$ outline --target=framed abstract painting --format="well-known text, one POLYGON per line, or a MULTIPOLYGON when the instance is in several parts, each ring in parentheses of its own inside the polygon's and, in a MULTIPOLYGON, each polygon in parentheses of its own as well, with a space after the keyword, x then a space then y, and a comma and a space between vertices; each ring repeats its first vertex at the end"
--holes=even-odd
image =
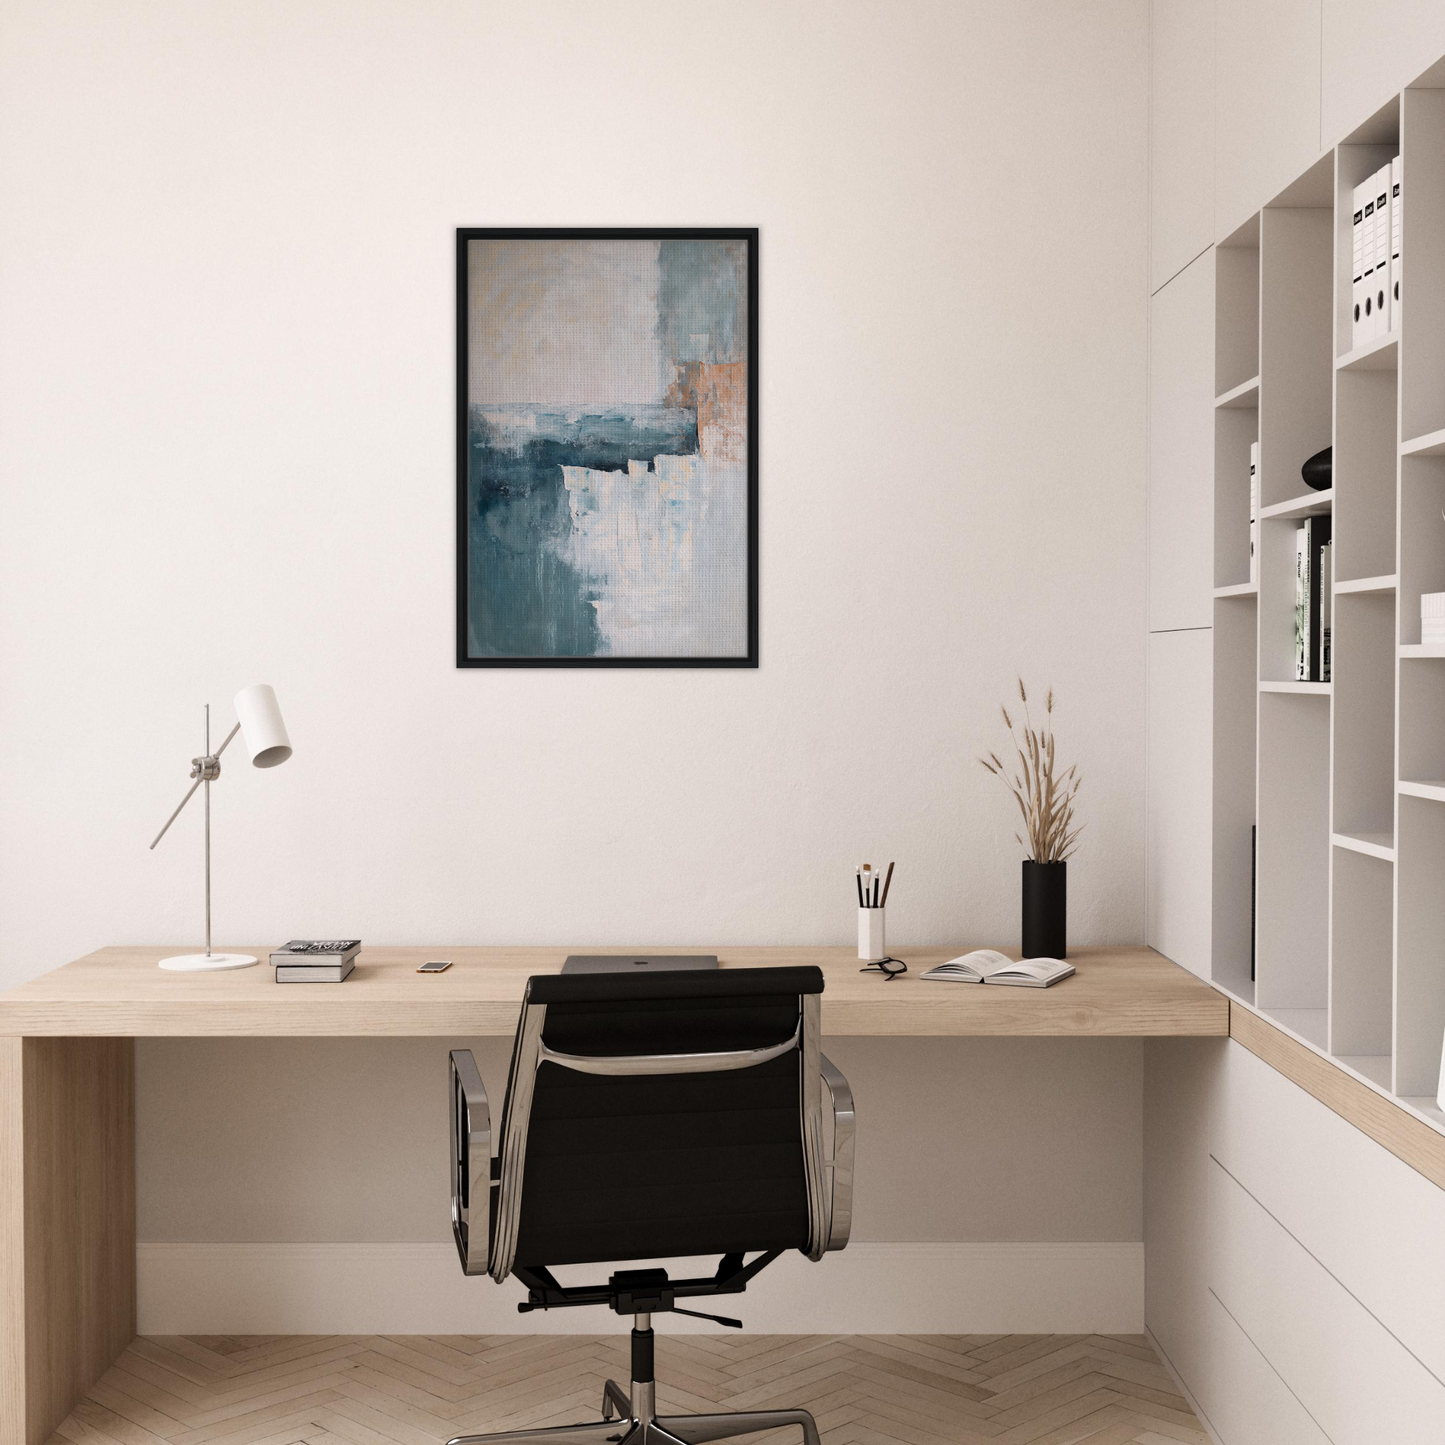
POLYGON ((752 667, 758 666, 757 229, 459 229, 457 233, 457 666, 752 667))

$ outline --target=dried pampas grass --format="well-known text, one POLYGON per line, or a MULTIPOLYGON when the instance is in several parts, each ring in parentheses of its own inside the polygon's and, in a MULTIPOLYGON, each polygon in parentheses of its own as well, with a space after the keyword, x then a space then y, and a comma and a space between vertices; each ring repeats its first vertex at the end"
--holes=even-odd
POLYGON ((1051 719, 1054 706, 1052 687, 1045 693, 1046 718, 1042 729, 1032 727, 1025 684, 1019 678, 1018 685, 1023 711, 1021 737, 1006 707, 1000 708, 1017 755, 1017 765, 1012 771, 993 751, 979 760, 986 770, 1003 780, 1016 799, 1022 815, 1027 836, 1015 835, 1032 860, 1043 863, 1062 862, 1074 852, 1082 825, 1074 822, 1074 807, 1081 779, 1074 764, 1056 777, 1055 746, 1051 719))

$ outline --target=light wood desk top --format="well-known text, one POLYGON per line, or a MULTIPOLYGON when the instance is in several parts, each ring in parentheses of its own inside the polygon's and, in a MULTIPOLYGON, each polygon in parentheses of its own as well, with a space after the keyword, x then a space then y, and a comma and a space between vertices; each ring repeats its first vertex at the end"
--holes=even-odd
MULTIPOLYGON (((255 967, 211 974, 170 973, 156 968, 157 960, 178 949, 143 946, 107 947, 0 995, 0 1036, 511 1036, 527 976, 558 971, 568 952, 622 952, 614 947, 573 945, 565 947, 364 947, 351 977, 341 985, 277 985, 265 960, 270 948, 246 947, 263 961, 255 967), (454 967, 439 975, 418 975, 415 967, 432 957, 451 958, 454 967)), ((861 974, 854 950, 846 947, 719 948, 699 945, 694 949, 647 949, 651 952, 716 951, 723 966, 818 964, 827 976, 821 1017, 825 1035, 902 1036, 1226 1036, 1230 1030, 1228 1000, 1193 975, 1148 948, 1077 949, 1069 955, 1078 973, 1048 990, 921 981, 923 970, 967 950, 964 946, 901 949, 911 972, 888 983, 878 974, 861 974)))

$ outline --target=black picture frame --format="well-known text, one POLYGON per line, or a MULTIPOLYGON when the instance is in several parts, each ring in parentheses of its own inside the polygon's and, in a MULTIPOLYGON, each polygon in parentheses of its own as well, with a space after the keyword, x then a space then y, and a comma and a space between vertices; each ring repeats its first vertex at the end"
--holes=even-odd
POLYGON ((759 309, 758 228, 716 227, 690 228, 643 227, 621 228, 456 228, 456 664, 457 668, 578 667, 627 668, 757 668, 759 664, 759 413, 759 309), (470 299, 468 243, 479 240, 722 240, 747 242, 747 287, 746 472, 747 515, 746 654, 734 656, 470 656, 468 645, 469 525, 469 315, 470 299))

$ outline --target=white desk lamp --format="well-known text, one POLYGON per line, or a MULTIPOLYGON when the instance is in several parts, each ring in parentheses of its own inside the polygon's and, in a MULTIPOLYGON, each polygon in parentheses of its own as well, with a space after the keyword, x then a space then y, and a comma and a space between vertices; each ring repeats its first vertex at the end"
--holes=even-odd
POLYGON ((254 767, 271 768, 290 758, 292 749, 272 686, 263 684, 248 687, 237 693, 234 700, 238 721, 214 755, 210 751, 209 704, 205 705, 205 745, 203 755, 193 758, 190 777, 196 780, 149 847, 154 849, 199 786, 204 785, 205 815, 205 905, 206 953, 169 957, 159 961, 160 968, 175 971, 213 971, 251 966, 258 962, 255 956, 211 952, 210 784, 220 776, 220 757, 239 730, 254 767))

